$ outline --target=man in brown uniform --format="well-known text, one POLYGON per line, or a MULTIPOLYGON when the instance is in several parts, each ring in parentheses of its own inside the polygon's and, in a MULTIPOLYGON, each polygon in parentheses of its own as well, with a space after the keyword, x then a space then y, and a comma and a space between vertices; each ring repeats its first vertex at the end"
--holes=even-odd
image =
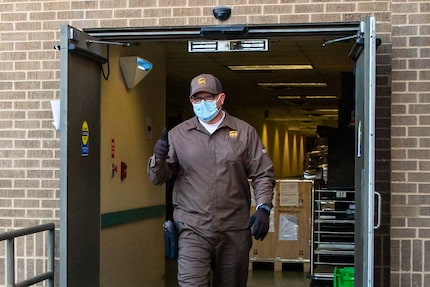
POLYGON ((219 80, 211 74, 201 74, 192 79, 191 84, 190 100, 196 116, 185 121, 168 132, 168 140, 158 140, 148 166, 148 174, 153 184, 162 184, 171 178, 175 177, 173 193, 174 219, 179 225, 178 281, 180 286, 209 286, 212 277, 213 286, 224 287, 246 287, 248 274, 249 252, 252 242, 250 229, 253 225, 252 235, 257 239, 263 240, 269 230, 269 218, 275 182, 273 164, 256 131, 252 126, 222 110, 222 106, 226 98, 219 80), (251 197, 248 179, 252 181, 257 208, 254 214, 249 218, 251 197))

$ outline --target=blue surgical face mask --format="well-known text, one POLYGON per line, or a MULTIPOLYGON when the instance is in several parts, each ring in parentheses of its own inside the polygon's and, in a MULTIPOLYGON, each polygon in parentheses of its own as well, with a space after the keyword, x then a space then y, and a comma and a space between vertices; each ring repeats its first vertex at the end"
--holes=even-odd
POLYGON ((210 121, 216 117, 220 110, 220 109, 217 108, 217 103, 219 99, 221 97, 217 97, 219 98, 215 100, 203 100, 202 99, 200 103, 192 103, 194 112, 197 117, 201 120, 205 122, 209 122, 210 121))

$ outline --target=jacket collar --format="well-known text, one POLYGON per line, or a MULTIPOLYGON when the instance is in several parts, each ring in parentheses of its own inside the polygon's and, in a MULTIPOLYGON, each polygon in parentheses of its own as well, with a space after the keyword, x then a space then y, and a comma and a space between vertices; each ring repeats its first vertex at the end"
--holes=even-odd
MULTIPOLYGON (((187 130, 191 130, 194 129, 202 131, 206 131, 206 130, 200 123, 196 115, 185 122, 186 128, 187 130)), ((225 114, 224 120, 222 122, 219 126, 218 129, 223 128, 221 127, 226 127, 231 129, 236 130, 236 127, 233 120, 233 117, 228 114, 225 110, 223 110, 225 114)))

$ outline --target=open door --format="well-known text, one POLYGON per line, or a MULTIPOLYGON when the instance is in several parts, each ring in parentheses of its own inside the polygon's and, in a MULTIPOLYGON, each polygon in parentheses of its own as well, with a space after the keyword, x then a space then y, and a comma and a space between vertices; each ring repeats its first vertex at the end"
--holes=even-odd
MULTIPOLYGON (((96 49, 100 45, 90 45, 91 39, 107 41, 120 41, 129 40, 138 41, 159 40, 184 40, 201 38, 202 30, 198 27, 186 28, 182 27, 152 28, 130 28, 106 29, 102 28, 86 29, 87 34, 68 26, 62 26, 61 61, 61 184, 60 195, 61 199, 60 264, 60 286, 99 286, 100 194, 100 159, 99 155, 100 121, 100 64, 106 61, 96 49), (88 157, 82 155, 83 122, 87 122, 90 136, 88 157), (80 83, 74 86, 71 83, 80 83)), ((273 26, 261 25, 250 25, 246 27, 246 36, 250 38, 263 36, 273 38, 313 35, 322 31, 331 35, 355 33, 359 30, 355 47, 350 53, 355 62, 354 72, 355 76, 355 188, 356 192, 355 241, 355 286, 373 286, 374 206, 374 133, 376 39, 375 34, 375 19, 371 16, 360 23, 333 23, 329 25, 277 25, 273 26)), ((207 30, 202 32, 214 32, 222 34, 226 31, 207 30)), ((245 28, 237 26, 232 28, 245 28)))
POLYGON ((100 286, 99 272, 100 266, 100 126, 100 74, 101 63, 107 61, 101 55, 100 51, 94 50, 99 45, 92 45, 87 41, 91 38, 84 33, 67 25, 62 25, 61 30, 61 80, 60 99, 61 103, 60 130, 60 270, 60 286, 67 287, 100 286))
POLYGON ((355 124, 356 138, 355 153, 355 186, 356 194, 355 237, 355 286, 373 286, 374 262, 374 198, 375 194, 374 189, 374 164, 375 158, 374 154, 375 128, 375 72, 376 50, 375 21, 374 17, 369 17, 361 22, 360 29, 354 48, 351 55, 355 61, 354 74, 355 72, 355 124))

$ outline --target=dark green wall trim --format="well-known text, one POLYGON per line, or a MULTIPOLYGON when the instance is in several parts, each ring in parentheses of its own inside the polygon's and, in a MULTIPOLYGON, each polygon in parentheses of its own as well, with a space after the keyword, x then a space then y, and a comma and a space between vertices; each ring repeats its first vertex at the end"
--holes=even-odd
POLYGON ((119 225, 125 224, 136 221, 152 218, 160 217, 164 215, 165 211, 165 205, 159 205, 155 206, 152 206, 134 209, 116 212, 101 214, 101 228, 104 228, 119 225))

